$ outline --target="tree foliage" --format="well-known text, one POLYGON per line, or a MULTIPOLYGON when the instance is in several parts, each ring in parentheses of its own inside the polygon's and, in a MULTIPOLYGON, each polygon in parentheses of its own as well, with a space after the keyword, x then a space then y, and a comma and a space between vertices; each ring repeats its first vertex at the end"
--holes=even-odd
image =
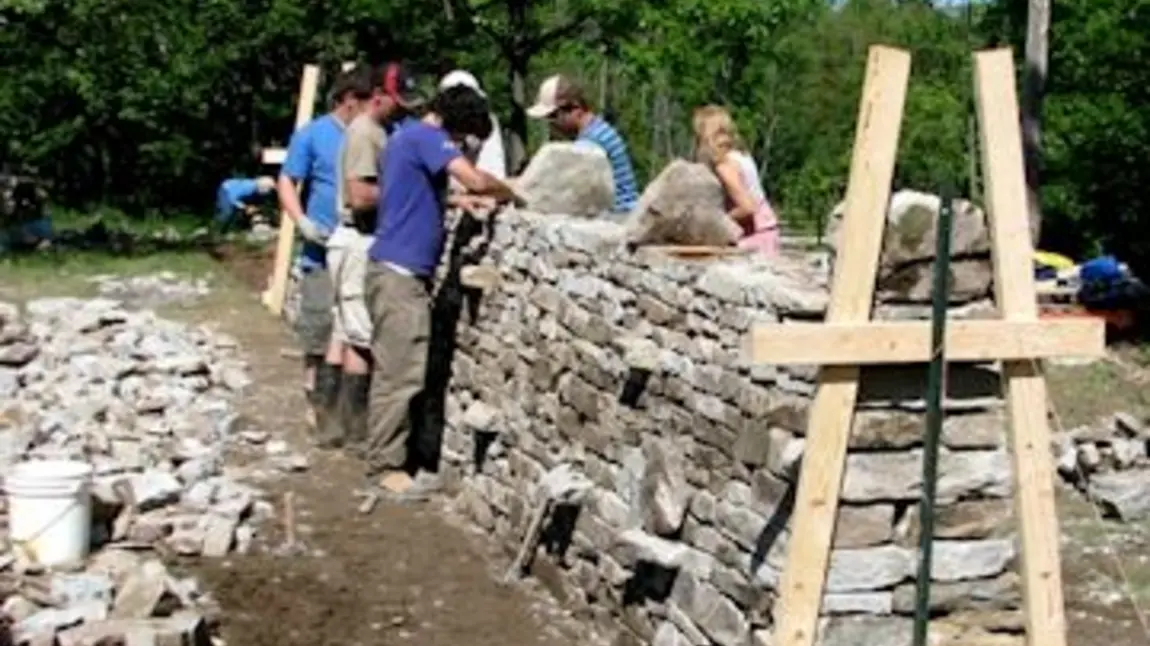
MULTIPOLYGON (((542 77, 559 70, 578 79, 629 140, 639 173, 648 179, 672 157, 690 153, 690 110, 711 101, 731 107, 764 172, 767 188, 791 230, 813 232, 844 191, 867 47, 878 42, 908 48, 914 55, 896 183, 931 191, 948 183, 975 193, 970 50, 990 44, 1011 44, 1021 53, 1027 0, 983 0, 968 11, 952 2, 866 0, 444 0, 433 2, 370 0, 5 0, 0 9, 0 162, 50 178, 54 201, 72 206, 101 202, 134 211, 209 209, 214 186, 225 176, 261 172, 254 150, 287 139, 301 66, 315 61, 331 72, 341 60, 404 59, 431 77, 461 66, 480 76, 504 122, 535 147, 547 134, 521 113, 542 77)), ((1150 153, 1150 44, 1150 0, 1058 0, 1054 8, 1045 126, 1044 231, 1049 247, 1075 254, 1114 251, 1138 265, 1150 257, 1146 235, 1145 161, 1150 153)))

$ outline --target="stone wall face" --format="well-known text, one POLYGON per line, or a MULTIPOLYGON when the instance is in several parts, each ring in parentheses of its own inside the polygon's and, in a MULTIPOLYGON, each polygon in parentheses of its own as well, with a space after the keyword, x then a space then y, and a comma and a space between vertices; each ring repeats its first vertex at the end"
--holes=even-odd
MULTIPOLYGON (((826 306, 826 277, 803 260, 742 258, 690 261, 620 248, 622 228, 612 223, 508 213, 499 216, 484 261, 498 266, 504 281, 459 321, 446 404, 443 463, 461 485, 455 504, 464 515, 514 550, 524 538, 543 474, 561 463, 573 465, 595 485, 581 505, 559 507, 531 570, 589 618, 618 620, 640 643, 730 646, 768 635, 788 542, 790 512, 817 369, 812 366, 751 366, 743 347, 754 323, 819 318, 826 306), (619 402, 636 356, 647 356, 653 369, 634 407, 619 402)), ((823 611, 822 644, 909 644, 913 611, 926 366, 865 370, 849 453, 823 611)), ((1012 488, 997 374, 984 366, 951 369, 940 472, 933 605, 943 618, 932 624, 933 635, 971 641, 987 631, 1010 632, 1020 629, 1010 494, 1012 488)))

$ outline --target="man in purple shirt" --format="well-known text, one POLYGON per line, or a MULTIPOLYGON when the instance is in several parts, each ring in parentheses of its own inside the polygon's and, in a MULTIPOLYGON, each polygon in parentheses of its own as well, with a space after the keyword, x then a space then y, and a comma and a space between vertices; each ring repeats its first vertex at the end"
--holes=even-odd
POLYGON ((365 291, 373 326, 371 345, 374 362, 370 396, 368 440, 362 448, 370 477, 377 477, 380 487, 392 494, 420 494, 435 483, 433 477, 413 479, 414 466, 408 457, 409 408, 424 387, 431 322, 431 284, 446 242, 445 211, 450 206, 472 209, 493 207, 497 202, 515 199, 509 186, 477 168, 462 154, 459 146, 469 135, 484 141, 492 131, 487 101, 470 87, 454 86, 441 91, 429 104, 421 121, 404 128, 391 138, 381 156, 380 189, 375 240, 370 249, 365 291), (473 194, 448 196, 449 176, 473 194))

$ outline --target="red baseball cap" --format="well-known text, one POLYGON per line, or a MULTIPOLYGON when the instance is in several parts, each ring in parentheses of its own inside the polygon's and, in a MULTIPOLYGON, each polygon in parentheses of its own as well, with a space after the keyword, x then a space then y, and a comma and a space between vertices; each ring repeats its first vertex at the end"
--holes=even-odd
POLYGON ((426 101, 426 97, 420 90, 413 74, 402 63, 392 62, 382 66, 380 72, 383 93, 405 106, 410 107, 421 105, 426 101))

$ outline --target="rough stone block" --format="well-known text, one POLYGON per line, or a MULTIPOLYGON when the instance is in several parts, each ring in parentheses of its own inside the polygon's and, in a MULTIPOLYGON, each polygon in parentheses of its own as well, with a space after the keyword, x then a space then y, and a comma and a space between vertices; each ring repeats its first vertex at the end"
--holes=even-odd
POLYGON ((845 593, 831 593, 824 596, 822 610, 823 614, 832 615, 865 614, 870 615, 890 615, 893 610, 893 593, 886 591, 881 592, 845 593))
POLYGON ((670 599, 707 635, 720 646, 743 646, 750 632, 750 626, 745 616, 732 601, 721 594, 714 586, 700 581, 695 576, 681 574, 675 580, 670 599))
POLYGON ((664 539, 636 529, 623 531, 617 538, 618 544, 626 548, 621 555, 620 561, 625 565, 634 564, 641 561, 657 564, 665 568, 689 572, 704 579, 708 578, 714 566, 714 558, 683 543, 664 539))
MULTIPOLYGON (((1021 603, 1021 585, 1019 576, 1013 572, 1007 572, 995 578, 953 582, 935 582, 931 588, 931 610, 937 613, 950 613, 965 610, 1010 610, 1018 608, 1021 603)), ((913 614, 915 610, 916 596, 915 584, 912 582, 898 586, 894 591, 893 602, 894 612, 901 614, 913 614)))
POLYGON ((822 646, 859 646, 863 644, 881 644, 885 646, 912 646, 912 620, 898 617, 844 616, 846 617, 832 617, 826 624, 822 632, 822 646))
POLYGON ((839 505, 834 541, 834 546, 840 548, 865 548, 885 543, 891 538, 894 526, 895 509, 893 505, 869 505, 865 506, 839 505))
POLYGON ((913 574, 914 562, 908 551, 893 545, 866 549, 840 549, 832 551, 826 586, 827 592, 858 592, 880 590, 893 587, 913 574))
MULTIPOLYGON (((881 501, 916 500, 920 497, 922 482, 922 450, 916 449, 907 452, 857 453, 848 456, 842 495, 844 501, 863 503, 881 501)), ((1005 451, 943 451, 939 461, 938 500, 945 504, 958 498, 976 496, 1005 497, 1011 495, 1012 483, 1009 459, 1005 451)))
MULTIPOLYGON (((934 537, 941 539, 971 539, 998 538, 1012 533, 1014 512, 1013 501, 1008 499, 986 499, 982 500, 965 500, 936 507, 934 537)), ((905 546, 917 546, 921 529, 920 507, 913 506, 908 509, 906 516, 896 531, 899 543, 905 546)))
POLYGON ((114 619, 144 619, 152 617, 166 590, 168 577, 168 572, 161 562, 153 559, 145 562, 126 578, 119 592, 116 596, 110 615, 114 619))

